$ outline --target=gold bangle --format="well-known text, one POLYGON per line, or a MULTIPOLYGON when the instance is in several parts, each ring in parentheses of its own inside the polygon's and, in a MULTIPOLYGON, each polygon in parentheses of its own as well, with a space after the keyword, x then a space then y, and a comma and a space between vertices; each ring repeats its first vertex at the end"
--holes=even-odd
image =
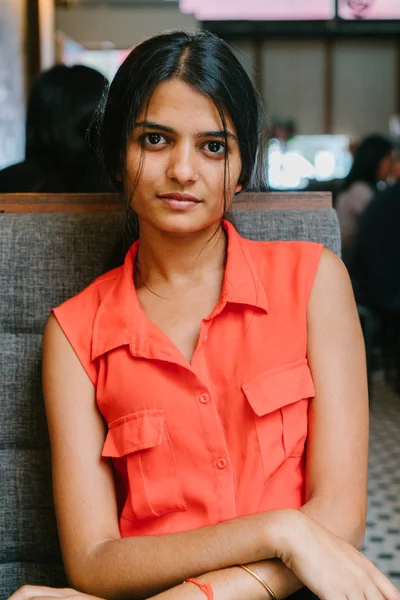
POLYGON ((248 567, 244 565, 237 565, 244 570, 256 579, 267 591, 271 596, 273 600, 277 600, 275 593, 273 591, 267 583, 259 576, 252 570, 248 567))

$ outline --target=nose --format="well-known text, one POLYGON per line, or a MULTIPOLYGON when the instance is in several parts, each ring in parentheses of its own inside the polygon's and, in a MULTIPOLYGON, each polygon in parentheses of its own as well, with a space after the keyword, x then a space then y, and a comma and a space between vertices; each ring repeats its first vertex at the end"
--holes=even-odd
POLYGON ((196 151, 191 145, 190 142, 181 142, 176 144, 170 153, 167 174, 169 178, 174 180, 182 185, 186 185, 195 182, 198 178, 197 168, 196 151))

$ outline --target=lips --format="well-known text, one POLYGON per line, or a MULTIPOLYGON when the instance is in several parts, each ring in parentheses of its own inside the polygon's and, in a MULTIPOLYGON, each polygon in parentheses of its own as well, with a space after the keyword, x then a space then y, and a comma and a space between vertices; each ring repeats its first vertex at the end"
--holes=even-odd
POLYGON ((194 202, 198 203, 202 201, 201 200, 191 195, 187 194, 171 193, 167 193, 169 194, 163 194, 158 197, 164 199, 169 200, 174 200, 180 202, 194 202))

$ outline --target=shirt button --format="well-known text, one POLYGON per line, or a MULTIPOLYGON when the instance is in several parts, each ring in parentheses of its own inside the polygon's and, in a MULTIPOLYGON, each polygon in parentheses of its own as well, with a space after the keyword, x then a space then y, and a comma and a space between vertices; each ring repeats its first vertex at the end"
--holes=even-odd
POLYGON ((209 400, 209 396, 206 394, 202 394, 199 399, 202 404, 207 404, 209 400))
POLYGON ((217 462, 217 467, 220 469, 224 469, 226 466, 227 465, 226 460, 221 458, 217 462))

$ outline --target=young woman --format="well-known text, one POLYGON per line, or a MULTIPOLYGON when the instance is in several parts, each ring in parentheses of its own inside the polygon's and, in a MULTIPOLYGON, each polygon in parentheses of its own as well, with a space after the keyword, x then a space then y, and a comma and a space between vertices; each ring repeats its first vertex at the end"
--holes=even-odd
MULTIPOLYGON (((206 596, 218 600, 285 598, 306 587, 323 599, 399 600, 400 596, 391 583, 356 549, 363 543, 366 507, 368 416, 364 350, 356 308, 346 270, 336 256, 315 243, 265 243, 245 241, 224 218, 235 194, 244 188, 256 189, 262 178, 262 159, 259 144, 260 114, 253 86, 226 43, 209 34, 176 32, 151 39, 134 49, 113 80, 101 123, 100 135, 105 165, 122 190, 141 235, 127 253, 124 265, 102 276, 82 292, 54 310, 45 329, 43 370, 45 401, 51 439, 56 512, 65 567, 73 588, 104 599, 147 598, 157 595, 158 600, 196 600, 206 596)), ((12 599, 49 598, 85 598, 77 592, 25 586, 12 599)))
POLYGON ((389 139, 379 135, 372 135, 363 139, 355 152, 352 167, 337 198, 336 207, 340 225, 342 238, 342 252, 345 263, 350 267, 355 240, 358 232, 360 218, 376 193, 379 182, 386 182, 393 171, 395 163, 393 149, 393 144, 389 139))

